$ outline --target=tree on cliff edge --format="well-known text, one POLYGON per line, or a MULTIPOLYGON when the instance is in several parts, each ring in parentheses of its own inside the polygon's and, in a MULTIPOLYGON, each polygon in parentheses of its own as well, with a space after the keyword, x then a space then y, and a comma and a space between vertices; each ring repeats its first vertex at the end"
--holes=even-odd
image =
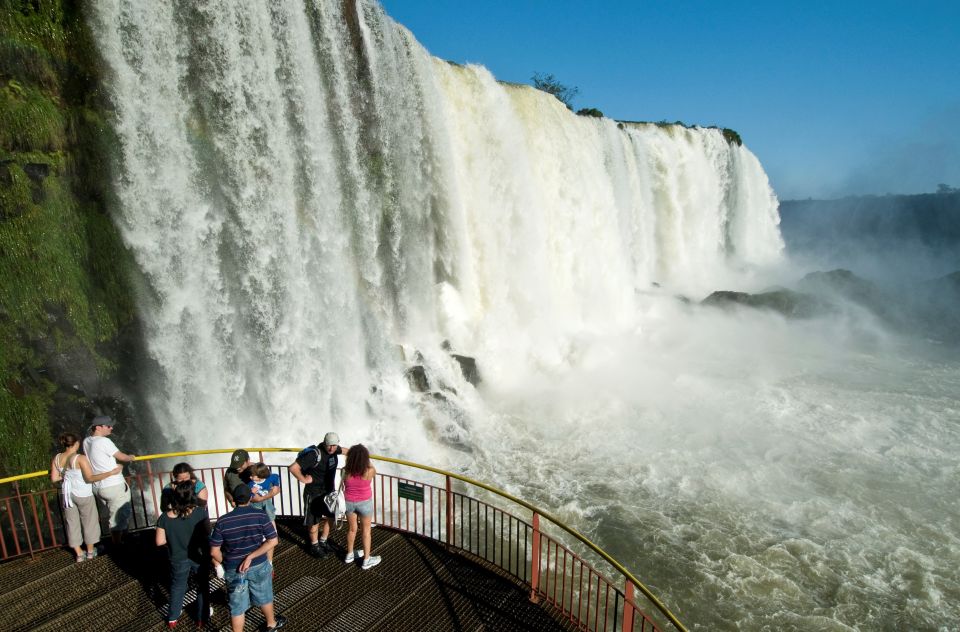
POLYGON ((559 82, 552 73, 547 74, 543 73, 535 72, 532 78, 533 86, 538 89, 548 93, 552 95, 565 104, 568 109, 573 110, 572 103, 573 100, 579 92, 579 88, 572 86, 567 86, 559 82))

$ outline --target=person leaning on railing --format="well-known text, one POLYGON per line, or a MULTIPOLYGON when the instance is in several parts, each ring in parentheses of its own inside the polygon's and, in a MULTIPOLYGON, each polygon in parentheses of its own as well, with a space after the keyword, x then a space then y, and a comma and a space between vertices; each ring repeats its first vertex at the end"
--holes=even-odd
POLYGON ((130 489, 121 473, 113 472, 119 463, 132 463, 137 456, 120 451, 109 437, 113 432, 114 420, 108 416, 98 416, 93 419, 90 426, 90 435, 83 441, 83 449, 89 460, 94 474, 110 473, 106 478, 93 484, 93 493, 107 508, 112 539, 114 544, 120 544, 123 534, 127 529, 129 520, 132 514, 132 506, 130 489))
POLYGON ((93 474, 89 461, 85 455, 78 453, 81 444, 79 436, 66 431, 57 438, 61 451, 53 457, 50 469, 50 480, 54 483, 61 482, 61 501, 66 528, 68 545, 73 549, 77 562, 93 559, 97 554, 95 545, 99 542, 101 535, 100 521, 91 483, 100 481, 122 471, 122 466, 117 466, 113 470, 99 474, 93 474), (80 543, 86 544, 86 553, 81 548, 80 543))

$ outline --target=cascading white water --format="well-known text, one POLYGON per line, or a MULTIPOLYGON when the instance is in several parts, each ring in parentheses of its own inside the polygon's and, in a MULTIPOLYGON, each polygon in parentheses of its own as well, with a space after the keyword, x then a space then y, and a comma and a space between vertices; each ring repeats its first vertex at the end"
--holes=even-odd
POLYGON ((425 352, 449 338, 456 349, 479 355, 490 373, 535 362, 557 362, 565 335, 635 321, 635 295, 655 281, 698 293, 714 286, 736 266, 768 263, 780 255, 776 203, 760 165, 747 149, 728 144, 717 130, 663 129, 574 116, 553 97, 527 87, 500 85, 481 67, 457 67, 430 57, 406 30, 386 18, 376 4, 361 3, 345 17, 337 4, 203 2, 138 6, 106 0, 95 3, 94 29, 108 66, 121 146, 118 221, 146 280, 143 301, 150 350, 162 380, 153 393, 154 411, 192 444, 227 426, 253 429, 269 418, 288 431, 277 440, 292 440, 306 429, 361 420, 369 389, 403 373, 392 345, 409 344, 425 352))
POLYGON ((923 509, 929 499, 950 493, 948 455, 960 442, 949 421, 960 406, 945 385, 959 383, 957 365, 924 359, 900 364, 889 359, 885 334, 853 328, 869 348, 849 347, 848 323, 789 324, 772 316, 734 317, 694 312, 674 297, 762 284, 782 257, 776 201, 756 156, 712 130, 632 124, 575 116, 554 98, 529 87, 499 84, 484 68, 437 61, 372 1, 130 3, 95 0, 89 17, 105 61, 119 147, 116 220, 142 274, 141 312, 156 373, 149 403, 171 439, 195 447, 233 445, 240 434, 276 445, 301 445, 331 428, 378 451, 461 468, 554 508, 645 577, 693 629, 891 629, 899 619, 946 630, 956 609, 960 549, 955 536, 926 538, 941 519, 923 509), (917 453, 890 447, 943 444, 922 496, 910 496, 892 482, 878 495, 876 482, 900 477, 917 453), (417 351, 443 401, 411 393, 403 374, 417 351), (486 383, 479 391, 466 383, 442 345, 477 358, 486 383), (901 426, 895 411, 901 401, 913 401, 922 423, 901 426), (871 397, 860 373, 871 375, 889 397, 871 397), (884 542, 875 556, 859 554, 873 537, 884 542), (594 504, 574 506, 587 489, 594 504))

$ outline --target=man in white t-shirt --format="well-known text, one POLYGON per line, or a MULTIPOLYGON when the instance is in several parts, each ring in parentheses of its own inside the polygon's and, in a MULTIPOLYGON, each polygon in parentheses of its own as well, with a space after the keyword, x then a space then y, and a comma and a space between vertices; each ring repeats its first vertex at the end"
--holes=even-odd
MULTIPOLYGON (((90 435, 83 441, 83 450, 89 461, 94 474, 108 472, 116 468, 118 463, 132 463, 136 456, 120 452, 109 436, 113 432, 114 420, 108 416, 98 416, 93 419, 90 426, 90 435)), ((94 495, 107 507, 109 515, 109 525, 113 542, 119 544, 132 514, 131 493, 121 472, 93 484, 94 495)))

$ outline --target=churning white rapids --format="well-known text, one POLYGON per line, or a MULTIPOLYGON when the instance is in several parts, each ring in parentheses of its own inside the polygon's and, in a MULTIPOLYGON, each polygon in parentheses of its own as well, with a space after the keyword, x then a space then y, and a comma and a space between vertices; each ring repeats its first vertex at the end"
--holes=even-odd
POLYGON ((500 84, 482 67, 461 67, 433 58, 374 2, 193 0, 189 2, 92 1, 87 12, 105 64, 117 140, 115 219, 134 258, 151 371, 148 399, 170 442, 196 448, 231 446, 241 437, 282 446, 305 444, 331 429, 378 452, 457 468, 524 496, 569 520, 637 572, 693 630, 954 629, 960 617, 960 548, 957 498, 960 364, 951 352, 912 348, 862 318, 788 322, 771 315, 710 312, 677 297, 701 298, 714 289, 759 289, 785 273, 776 201, 756 156, 714 130, 632 124, 575 116, 554 98, 528 87, 500 84), (477 359, 484 381, 477 388, 466 382, 442 343, 477 359), (412 391, 403 373, 414 363, 423 365, 437 398, 412 391))

